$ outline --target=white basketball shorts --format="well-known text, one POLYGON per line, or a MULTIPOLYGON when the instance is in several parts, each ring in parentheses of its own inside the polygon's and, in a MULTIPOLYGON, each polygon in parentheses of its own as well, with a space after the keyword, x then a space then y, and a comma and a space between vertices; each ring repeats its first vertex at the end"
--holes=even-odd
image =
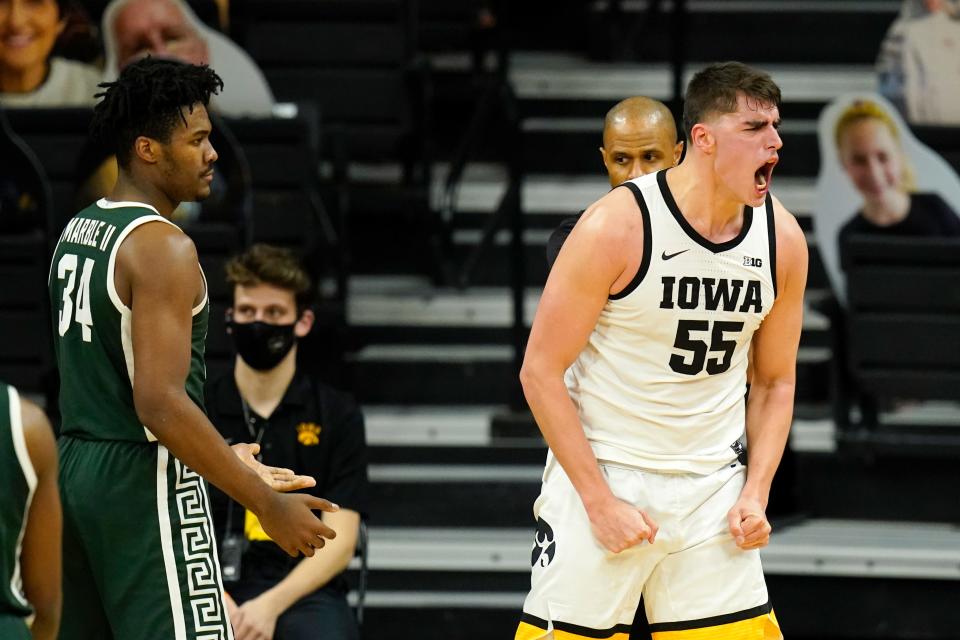
POLYGON ((654 545, 644 542, 616 555, 606 550, 595 538, 581 500, 558 462, 550 455, 545 472, 542 491, 533 508, 537 527, 532 556, 532 583, 515 640, 591 638, 626 640, 642 593, 653 640, 779 640, 782 636, 768 597, 758 550, 740 551, 728 529, 727 513, 737 500, 745 480, 746 467, 736 462, 709 475, 667 474, 605 464, 600 465, 615 496, 646 511, 660 526, 654 545))

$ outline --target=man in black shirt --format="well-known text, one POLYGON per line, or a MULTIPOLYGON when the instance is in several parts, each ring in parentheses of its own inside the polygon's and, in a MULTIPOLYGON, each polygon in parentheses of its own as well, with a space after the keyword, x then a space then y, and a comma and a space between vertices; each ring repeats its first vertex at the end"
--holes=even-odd
POLYGON ((342 574, 354 554, 361 518, 365 511, 367 499, 366 449, 362 414, 352 399, 296 369, 297 340, 309 334, 315 317, 309 306, 312 284, 302 267, 288 250, 257 244, 227 264, 228 282, 233 286, 234 298, 227 327, 238 353, 233 373, 210 382, 206 395, 208 415, 228 442, 257 442, 263 462, 316 478, 316 486, 307 491, 340 505, 338 513, 323 513, 323 521, 338 533, 316 556, 297 561, 286 556, 269 541, 255 515, 218 492, 212 492, 213 511, 231 622, 238 638, 354 640, 359 637, 356 623, 346 601, 347 586, 342 574))

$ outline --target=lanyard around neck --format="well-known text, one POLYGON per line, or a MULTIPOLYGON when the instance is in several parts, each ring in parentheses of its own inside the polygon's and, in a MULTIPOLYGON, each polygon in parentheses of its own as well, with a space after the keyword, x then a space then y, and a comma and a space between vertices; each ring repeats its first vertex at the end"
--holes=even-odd
MULTIPOLYGON (((261 421, 258 431, 254 432, 254 423, 257 422, 253 417, 248 404, 246 400, 242 396, 240 397, 245 426, 251 438, 253 438, 255 443, 260 445, 268 422, 265 420, 261 421)), ((256 456, 260 461, 262 453, 256 456)))
MULTIPOLYGON (((259 429, 255 434, 254 429, 254 419, 247 402, 241 395, 240 399, 245 425, 248 432, 256 444, 260 445, 268 422, 265 420, 261 422, 259 429)), ((233 515, 234 503, 233 499, 227 496, 228 503, 225 527, 225 534, 229 536, 232 532, 233 515)), ((256 459, 262 462, 262 452, 257 454, 256 459)))

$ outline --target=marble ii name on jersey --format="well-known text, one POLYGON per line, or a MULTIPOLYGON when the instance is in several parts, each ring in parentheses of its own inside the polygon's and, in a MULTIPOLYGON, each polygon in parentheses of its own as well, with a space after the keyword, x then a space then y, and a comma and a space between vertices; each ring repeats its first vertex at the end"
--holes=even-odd
POLYGON ((71 243, 96 248, 102 251, 109 245, 110 240, 116 231, 116 226, 102 221, 90 219, 78 216, 71 219, 66 226, 60 238, 60 243, 71 243))

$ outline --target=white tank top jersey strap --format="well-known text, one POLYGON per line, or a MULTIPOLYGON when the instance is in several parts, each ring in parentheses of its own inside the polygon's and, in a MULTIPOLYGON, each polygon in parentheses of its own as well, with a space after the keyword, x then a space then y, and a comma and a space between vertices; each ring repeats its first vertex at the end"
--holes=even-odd
POLYGON ((609 297, 585 347, 566 374, 566 383, 592 448, 600 461, 670 473, 710 473, 737 458, 733 445, 744 435, 746 374, 750 340, 772 307, 776 294, 776 245, 771 196, 762 207, 744 207, 742 229, 734 239, 717 244, 703 237, 684 219, 666 183, 666 171, 633 179, 620 187, 632 190, 643 222, 643 260, 636 276, 623 291, 609 297))

